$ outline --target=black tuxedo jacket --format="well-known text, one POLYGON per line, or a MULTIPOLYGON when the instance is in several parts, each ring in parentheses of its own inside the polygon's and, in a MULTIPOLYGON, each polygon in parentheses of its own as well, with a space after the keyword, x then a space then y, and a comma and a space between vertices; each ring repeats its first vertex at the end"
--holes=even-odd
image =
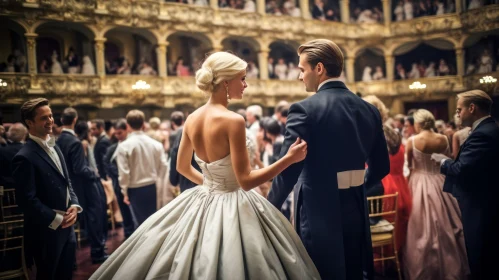
POLYGON ((104 158, 104 166, 106 170, 106 174, 112 179, 113 183, 113 184, 118 183, 119 173, 116 158, 112 159, 111 159, 116 150, 118 146, 118 143, 113 143, 108 149, 104 158))
POLYGON ((106 154, 107 150, 111 144, 111 142, 109 138, 105 135, 102 135, 98 137, 98 138, 94 148, 94 155, 96 162, 99 175, 103 180, 107 180, 107 176, 104 164, 104 158, 106 154))
MULTIPOLYGON (((169 179, 172 185, 175 186, 179 185, 182 192, 188 189, 196 186, 196 184, 185 177, 178 172, 176 168, 177 163, 177 159, 179 147, 182 136, 183 128, 181 128, 177 131, 177 135, 170 150, 171 152, 170 171, 169 175, 169 179)), ((191 159, 191 164, 196 170, 201 171, 199 166, 195 160, 193 155, 192 161, 191 159)))
POLYGON ((85 208, 87 204, 85 193, 85 188, 90 188, 99 178, 95 172, 90 167, 87 159, 85 156, 83 147, 81 141, 74 135, 67 131, 63 131, 56 141, 66 161, 68 172, 77 196, 85 208))
POLYGON ((36 248, 44 250, 49 250, 46 244, 52 244, 55 242, 66 242, 66 239, 60 239, 61 235, 57 232, 64 231, 69 234, 72 230, 72 226, 63 230, 60 226, 56 230, 49 228, 56 216, 55 210, 66 211, 70 205, 79 205, 79 202, 73 190, 64 157, 57 146, 54 147, 60 159, 62 165, 64 176, 59 170, 56 165, 47 153, 35 141, 28 139, 26 143, 12 160, 13 174, 16 185, 17 202, 24 213, 24 230, 26 249, 27 254, 36 248), (70 198, 68 205, 66 202, 68 189, 70 198))
POLYGON ((346 171, 359 170, 363 172, 366 162, 369 168, 363 185, 355 187, 355 191, 359 193, 363 209, 359 210, 366 214, 363 218, 365 240, 362 245, 362 258, 367 279, 373 279, 373 258, 366 199, 364 185, 370 185, 378 182, 389 173, 389 158, 380 115, 377 109, 347 89, 344 83, 337 81, 332 81, 323 85, 316 94, 291 106, 287 118, 285 138, 281 152, 281 156, 285 155, 298 136, 309 144, 306 159, 289 167, 274 179, 268 200, 279 209, 293 188, 295 199, 295 225, 306 248, 324 279, 345 279, 345 255, 349 253, 344 250, 343 240, 342 219, 348 219, 348 215, 342 215, 340 203, 337 174, 346 171), (300 206, 307 214, 307 221, 300 219, 300 206))
POLYGON ((499 240, 497 236, 497 229, 499 225, 499 207, 497 201, 499 194, 499 178, 497 173, 499 169, 499 128, 493 119, 489 117, 481 122, 469 136, 462 146, 455 160, 446 160, 441 167, 441 173, 445 175, 444 191, 452 193, 456 198, 460 207, 468 258, 473 279, 485 279, 491 273, 495 273, 495 264, 492 260, 497 259, 497 253, 499 249, 499 240))
POLYGON ((441 173, 447 176, 444 185, 444 191, 452 193, 456 198, 471 199, 485 199, 489 197, 491 192, 495 192, 499 189, 498 178, 495 172, 499 172, 499 128, 491 116, 481 122, 469 136, 460 148, 460 150, 455 160, 447 160, 441 167, 441 173))
POLYGON ((12 176, 12 170, 11 165, 14 157, 20 150, 23 146, 23 143, 18 142, 14 142, 4 146, 0 147, 0 186, 3 186, 7 188, 14 188, 15 186, 14 178, 12 176))

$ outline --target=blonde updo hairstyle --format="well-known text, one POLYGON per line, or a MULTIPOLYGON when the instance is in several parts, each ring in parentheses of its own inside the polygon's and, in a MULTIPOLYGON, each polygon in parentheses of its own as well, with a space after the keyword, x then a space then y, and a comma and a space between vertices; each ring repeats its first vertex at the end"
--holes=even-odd
POLYGON ((415 123, 419 124, 422 130, 431 130, 435 128, 435 119, 433 115, 430 111, 423 109, 419 109, 413 115, 415 123))
POLYGON ((216 52, 208 56, 201 67, 196 73, 196 84, 199 89, 205 92, 214 93, 218 85, 224 81, 227 81, 232 79, 247 68, 247 63, 235 55, 228 52, 216 52))
POLYGON ((377 96, 373 95, 368 95, 364 97, 363 96, 363 100, 371 104, 377 108, 380 113, 382 120, 383 124, 388 118, 388 115, 389 111, 386 107, 385 105, 377 96))

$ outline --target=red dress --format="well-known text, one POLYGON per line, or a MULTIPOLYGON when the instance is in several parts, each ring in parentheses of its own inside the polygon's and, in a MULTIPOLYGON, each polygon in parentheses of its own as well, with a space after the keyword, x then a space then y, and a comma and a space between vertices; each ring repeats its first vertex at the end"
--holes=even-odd
MULTIPOLYGON (((398 192, 397 213, 395 240, 398 252, 406 241, 407 228, 408 222, 412 207, 412 198, 407 181, 403 174, 405 147, 401 145, 398 152, 394 155, 389 154, 390 164, 390 173, 384 178, 382 180, 385 195, 392 194, 398 192)), ((393 220, 393 216, 387 217, 387 218, 391 223, 393 220)), ((385 205, 389 202, 387 200, 384 207, 390 207, 390 205, 385 205)))

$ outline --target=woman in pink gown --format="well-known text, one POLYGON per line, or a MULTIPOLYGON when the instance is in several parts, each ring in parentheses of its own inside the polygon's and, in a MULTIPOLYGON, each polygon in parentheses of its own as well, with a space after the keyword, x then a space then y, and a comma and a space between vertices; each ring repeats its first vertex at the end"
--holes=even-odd
POLYGON ((409 187, 412 193, 413 201, 412 213, 409 219, 406 242, 403 254, 405 279, 411 280, 416 279, 426 280, 455 279, 465 279, 469 273, 464 241, 464 237, 461 220, 461 214, 456 200, 450 194, 443 192, 444 176, 440 174, 440 167, 431 160, 431 153, 449 153, 449 144, 446 136, 438 134, 432 131, 435 121, 433 116, 428 110, 420 109, 414 115, 415 127, 418 134, 409 139, 407 146, 407 156, 411 173, 409 181, 409 187))

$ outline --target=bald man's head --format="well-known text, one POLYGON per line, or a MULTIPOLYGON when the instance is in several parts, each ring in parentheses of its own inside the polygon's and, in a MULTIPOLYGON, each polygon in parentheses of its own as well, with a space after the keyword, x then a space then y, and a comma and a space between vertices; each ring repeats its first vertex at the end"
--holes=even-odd
POLYGON ((23 142, 26 138, 28 132, 27 131, 26 127, 21 123, 16 123, 12 125, 11 125, 7 133, 7 137, 10 141, 15 142, 23 142))

